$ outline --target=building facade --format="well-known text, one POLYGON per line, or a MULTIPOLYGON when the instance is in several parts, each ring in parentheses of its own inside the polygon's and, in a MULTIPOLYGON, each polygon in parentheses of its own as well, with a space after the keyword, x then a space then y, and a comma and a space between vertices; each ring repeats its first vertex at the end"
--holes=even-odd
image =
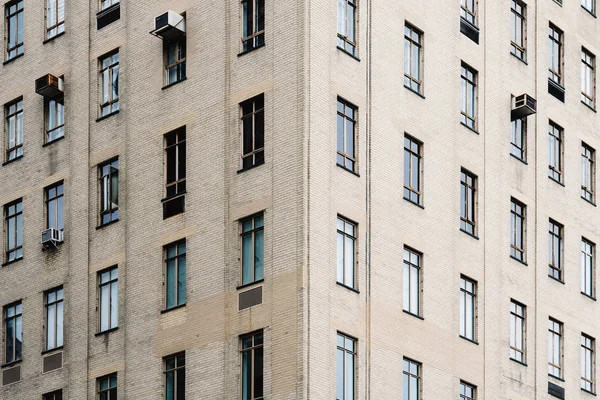
POLYGON ((384 2, 364 0, 315 1, 229 0, 221 3, 186 0, 134 1, 11 0, 3 2, 3 63, 0 67, 0 102, 3 122, 0 204, 2 208, 0 399, 20 400, 95 399, 302 399, 373 400, 594 398, 597 382, 595 338, 600 337, 599 307, 596 301, 596 243, 600 243, 596 192, 595 149, 599 147, 595 62, 600 50, 596 0, 459 0, 384 2))

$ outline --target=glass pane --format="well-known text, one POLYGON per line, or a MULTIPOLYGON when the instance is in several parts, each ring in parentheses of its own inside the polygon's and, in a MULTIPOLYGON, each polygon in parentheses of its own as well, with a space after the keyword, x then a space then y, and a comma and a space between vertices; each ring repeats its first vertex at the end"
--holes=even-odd
POLYGON ((418 314, 419 312, 419 271, 415 268, 411 268, 411 306, 411 312, 418 314))
POLYGON ((186 303, 186 257, 180 257, 178 264, 179 268, 178 273, 178 294, 177 305, 181 305, 186 303))
POLYGON ((344 257, 345 265, 344 284, 350 287, 354 288, 354 250, 354 240, 349 237, 345 237, 345 253, 344 257))
POLYGON ((354 376, 355 378, 354 369, 354 355, 346 352, 346 377, 345 375, 346 383, 346 400, 354 400, 354 376))
POLYGON ((336 372, 337 382, 336 399, 344 400, 344 351, 337 349, 336 358, 336 372))
POLYGON ((242 237, 242 284, 246 284, 253 281, 252 276, 253 271, 252 254, 252 236, 253 235, 249 234, 242 237))
POLYGON ((260 230, 255 232, 254 255, 254 281, 260 280, 264 278, 264 230, 260 230))
POLYGON ((175 260, 169 260, 166 267, 167 271, 166 272, 166 307, 170 308, 176 305, 175 303, 176 287, 176 275, 175 260))
POLYGON ((179 369, 178 369, 176 374, 177 382, 177 400, 185 400, 185 368, 181 368, 179 369))
POLYGON ((351 120, 346 120, 346 155, 353 158, 355 156, 354 151, 354 124, 351 120))
POLYGON ((57 304, 56 332, 56 346, 58 347, 63 346, 63 332, 64 334, 63 327, 63 303, 62 301, 57 304))
POLYGON ((46 326, 47 336, 46 341, 47 345, 47 349, 51 349, 55 347, 55 322, 56 312, 55 305, 51 305, 47 307, 47 313, 46 326))
POLYGON ((173 400, 175 399, 175 395, 174 393, 175 389, 174 374, 173 372, 170 372, 166 374, 165 390, 165 396, 166 400, 173 400))
POLYGON ((339 233, 337 235, 337 281, 344 284, 344 235, 339 233))
POLYGON ((118 326, 118 282, 114 282, 110 284, 111 288, 111 294, 110 315, 110 328, 114 328, 118 326))
POLYGON ((252 396, 251 391, 251 378, 252 374, 251 367, 251 351, 246 352, 242 353, 242 400, 251 400, 252 396))
POLYGON ((109 289, 108 285, 101 286, 100 299, 100 330, 103 331, 109 329, 109 289))
POLYGON ((264 348, 260 347, 255 350, 254 361, 254 398, 262 398, 263 394, 263 349, 264 348))

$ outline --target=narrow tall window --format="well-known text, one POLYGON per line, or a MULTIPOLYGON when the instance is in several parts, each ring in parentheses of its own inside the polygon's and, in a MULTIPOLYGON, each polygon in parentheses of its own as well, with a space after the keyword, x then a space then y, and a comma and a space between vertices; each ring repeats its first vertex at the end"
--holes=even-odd
POLYGON ((355 263, 357 232, 357 225, 349 221, 338 216, 337 221, 337 282, 343 285, 351 288, 355 288, 355 263))
POLYGON ((522 161, 526 161, 526 147, 527 127, 526 118, 522 118, 511 121, 511 154, 522 161))
POLYGON ((581 338, 581 389, 594 394, 595 388, 595 339, 582 333, 581 338))
POLYGON ((64 346, 63 345, 63 311, 64 291, 62 287, 46 292, 45 297, 46 319, 46 350, 50 350, 64 346))
POLYGON ((264 216, 261 212, 261 214, 250 217, 240 221, 241 234, 241 253, 242 285, 264 280, 264 216))
POLYGON ((185 353, 180 353, 180 354, 169 356, 164 358, 165 391, 165 400, 185 400, 185 383, 186 379, 185 368, 185 353))
POLYGON ((404 358, 403 361, 403 400, 421 400, 421 364, 410 359, 404 358))
POLYGON ((595 56, 583 47, 581 50, 581 101, 593 109, 595 109, 595 56))
POLYGON ((356 128, 357 108, 341 99, 338 97, 337 106, 337 165, 341 166, 351 171, 355 171, 356 157, 355 153, 356 143, 356 128))
POLYGON ((43 400, 63 400, 62 391, 63 390, 58 390, 50 393, 47 393, 42 396, 43 400))
POLYGON ((461 0, 461 17, 470 23, 474 26, 476 26, 477 11, 476 10, 477 4, 477 0, 461 0))
POLYGON ((595 244, 582 237, 581 248, 581 292, 586 295, 593 298, 595 295, 595 280, 594 267, 595 261, 594 256, 595 248, 595 244))
POLYGON ((241 386, 242 400, 262 400, 264 395, 263 384, 264 376, 263 372, 264 366, 264 351, 263 332, 262 331, 240 337, 240 347, 242 372, 241 386))
POLYGON ((4 209, 5 221, 6 242, 5 257, 5 262, 11 262, 23 258, 23 218, 22 211, 23 213, 22 198, 12 203, 5 205, 4 209))
POLYGON ((46 38, 49 39, 54 37, 59 34, 63 33, 65 28, 64 23, 64 13, 65 7, 64 0, 47 0, 46 19, 46 38))
POLYGON ((594 183, 595 179, 595 150, 586 144, 582 142, 581 151, 581 158, 582 172, 581 180, 582 178, 581 187, 581 197, 593 203, 595 200, 595 187, 594 183))
POLYGON ((408 200, 416 204, 421 204, 422 191, 421 186, 421 172, 422 168, 421 164, 422 158, 422 143, 407 135, 405 135, 404 140, 404 199, 408 200))
POLYGON ((562 268, 562 246, 563 226, 552 220, 549 220, 549 242, 548 247, 549 257, 548 272, 549 276, 562 282, 563 269, 562 268))
POLYGON ((411 25, 406 24, 404 28, 404 86, 419 93, 422 93, 422 62, 423 58, 422 51, 423 33, 411 25))
POLYGON ((183 127, 164 135, 165 157, 165 198, 162 200, 163 204, 163 220, 174 215, 184 212, 186 187, 186 129, 183 127))
POLYGON ((246 169, 264 163, 264 93, 240 103, 241 119, 242 150, 241 154, 242 164, 242 169, 246 169))
POLYGON ((119 52, 117 51, 100 58, 100 117, 105 116, 118 111, 119 109, 119 52))
POLYGON ((526 333, 525 317, 526 307, 520 303, 519 303, 511 299, 510 322, 510 358, 521 363, 526 363, 525 355, 526 333))
POLYGON ((420 305, 421 297, 421 254, 405 246, 404 251, 404 287, 403 304, 404 310, 418 316, 421 316, 421 309, 420 305))
POLYGON ((4 358, 4 363, 8 363, 21 360, 22 356, 23 330, 22 332, 22 303, 20 301, 4 307, 4 330, 5 334, 4 341, 5 345, 4 358))
POLYGON ((511 0, 511 53, 525 62, 526 52, 526 5, 522 2, 518 0, 511 0))
POLYGON ((100 197, 100 225, 104 225, 118 220, 119 214, 118 205, 119 201, 118 200, 119 180, 118 176, 119 172, 118 158, 100 165, 98 168, 99 175, 100 197))
POLYGON ((165 86, 171 85, 186 79, 186 35, 181 35, 180 37, 170 40, 164 40, 165 52, 165 86))
POLYGON ((338 0, 337 46, 352 55, 356 55, 356 22, 357 0, 338 0))
POLYGON ((562 339, 563 331, 563 323, 549 317, 548 328, 548 374, 558 378, 562 380, 563 343, 562 339))
POLYGON ((23 155, 23 101, 22 98, 5 105, 5 115, 6 120, 5 125, 7 142, 6 153, 6 160, 10 161, 23 155))
POLYGON ((593 15, 595 15, 595 0, 581 0, 581 5, 582 7, 593 15))
POLYGON ((241 0, 242 24, 242 36, 241 40, 242 48, 242 52, 248 51, 264 45, 265 41, 265 7, 264 0, 241 0))
POLYGON ((562 75, 563 65, 563 32, 551 23, 549 26, 549 36, 548 40, 549 52, 549 79, 562 86, 563 79, 562 75))
POLYGON ((550 121, 548 126, 549 140, 549 177, 560 183, 563 181, 563 167, 562 163, 563 151, 563 129, 551 121, 550 121))
POLYGON ((46 225, 47 229, 53 228, 62 231, 64 228, 64 184, 61 182, 45 189, 46 205, 46 225))
POLYGON ((99 302, 99 323, 100 327, 99 331, 102 332, 119 327, 118 326, 118 267, 114 267, 98 273, 99 293, 98 292, 99 302))
POLYGON ((461 68, 461 123, 474 130, 478 129, 477 128, 477 72, 466 64, 462 63, 461 68))
POLYGON ((46 127, 45 128, 46 135, 45 138, 46 143, 49 143, 64 136, 64 126, 65 122, 64 115, 64 99, 63 95, 55 98, 44 98, 46 127))
POLYGON ((472 235, 476 235, 476 183, 477 177, 466 170, 462 169, 461 172, 461 189, 460 194, 461 198, 460 209, 460 228, 465 232, 472 235))
POLYGON ((115 373, 110 375, 102 377, 97 379, 97 391, 99 400, 117 400, 117 374, 115 373))
POLYGON ((356 378, 356 367, 357 341, 354 339, 338 332, 337 337, 336 366, 337 384, 336 400, 355 400, 356 378))
POLYGON ((9 60, 19 55, 23 54, 24 48, 24 0, 11 1, 5 5, 5 26, 6 48, 6 60, 9 60))
POLYGON ((460 400, 475 400, 476 398, 476 386, 469 384, 465 382, 461 381, 460 384, 460 400))
POLYGON ((460 336, 469 340, 476 341, 476 312, 477 308, 476 303, 476 282, 469 279, 461 275, 460 282, 460 336))
POLYGON ((511 239, 511 256, 520 261, 525 262, 525 216, 526 206, 522 203, 514 199, 511 199, 511 217, 510 221, 511 239))
POLYGON ((165 262, 165 309, 169 309, 186 303, 186 242, 185 240, 164 246, 165 262))
POLYGON ((101 5, 100 6, 101 10, 104 10, 114 5, 119 3, 119 0, 100 0, 101 5))

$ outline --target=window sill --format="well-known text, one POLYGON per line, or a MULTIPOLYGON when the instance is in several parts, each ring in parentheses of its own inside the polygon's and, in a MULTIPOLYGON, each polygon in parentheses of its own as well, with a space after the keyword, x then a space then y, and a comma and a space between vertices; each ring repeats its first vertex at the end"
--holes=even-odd
POLYGON ((46 44, 53 41, 58 38, 64 35, 65 33, 65 31, 62 32, 57 34, 50 38, 48 38, 42 42, 42 44, 46 44))
POLYGON ((265 45, 264 43, 260 45, 244 51, 242 51, 236 56, 240 57, 247 54, 259 49, 265 47, 265 45))
POLYGON ((177 193, 173 195, 166 197, 162 199, 161 198, 161 203, 164 203, 173 199, 181 196, 185 196, 187 193, 187 191, 182 191, 184 192, 177 193))
POLYGON ((264 160, 263 162, 256 164, 252 165, 252 166, 240 169, 236 172, 239 174, 244 172, 255 168, 259 166, 264 165, 264 160))
POLYGON ((426 208, 422 205, 416 202, 415 202, 408 198, 404 197, 403 196, 404 200, 405 200, 410 203, 422 209, 426 208))
POLYGON ((415 94, 424 99, 426 98, 423 94, 418 91, 417 91, 406 85, 404 85, 405 88, 411 92, 415 94))
POLYGON ((561 7, 563 6, 562 2, 557 0, 554 0, 555 3, 561 7))
POLYGON ((522 163, 526 165, 528 165, 528 162, 527 161, 522 159, 511 153, 509 153, 510 155, 511 156, 522 163))
POLYGON ((510 258, 526 266, 528 266, 528 263, 525 261, 521 260, 518 258, 512 255, 510 255, 510 258))
POLYGON ((10 63, 19 58, 24 56, 24 52, 11 58, 3 62, 3 65, 6 65, 10 63))
POLYGON ((2 166, 5 166, 14 162, 24 157, 22 156, 24 155, 19 155, 21 156, 18 156, 14 158, 3 163, 2 166))
POLYGON ((527 61, 525 61, 525 60, 521 58, 516 55, 511 51, 510 53, 512 56, 526 65, 528 65, 527 61))
POLYGON ((597 207, 597 204, 587 199, 582 196, 581 198, 588 203, 594 206, 595 207, 597 207))
POLYGON ((160 313, 163 314, 179 309, 186 307, 186 303, 179 305, 171 307, 171 308, 161 310, 160 313))
POLYGON ((337 49, 348 55, 356 60, 360 62, 362 60, 359 57, 349 52, 343 48, 338 46, 337 45, 337 49))
POLYGON ((565 187, 565 184, 550 176, 548 176, 550 180, 551 180, 563 187, 565 187))
POLYGON ((337 166, 357 176, 358 177, 360 177, 360 175, 359 173, 352 170, 348 168, 343 165, 339 164, 336 163, 337 166))
POLYGON ((342 283, 336 281, 336 284, 349 290, 358 294, 360 294, 360 292, 359 290, 346 285, 342 283))
POLYGON ((103 116, 97 118, 96 121, 97 122, 99 122, 110 117, 119 113, 120 111, 121 110, 117 110, 103 116))
POLYGON ((465 340, 474 344, 479 345, 479 342, 475 340, 467 338, 467 337, 460 335, 459 336, 459 337, 465 340))
POLYGON ((597 396, 597 394, 596 393, 583 388, 581 388, 581 392, 582 391, 588 394, 595 396, 597 396))
POLYGON ((594 301, 596 301, 598 300, 594 297, 587 294, 583 292, 581 292, 581 294, 590 299, 594 301))
POLYGON ((264 283, 264 278, 259 280, 244 284, 241 285, 236 287, 236 290, 239 290, 244 289, 251 286, 256 285, 263 283, 264 283))
POLYGON ((470 127, 466 124, 461 121, 460 124, 464 126, 466 128, 475 133, 479 135, 480 133, 479 131, 475 129, 470 127))
POLYGON ((96 337, 109 334, 118 330, 120 328, 116 327, 115 328, 107 329, 107 330, 95 333, 95 335, 96 337))
POLYGON ((51 141, 47 142, 42 145, 42 147, 46 147, 59 141, 64 139, 65 137, 64 135, 60 137, 51 141))
MULTIPOLYGON (((597 18, 596 14, 588 9, 582 5, 581 6, 582 10, 583 9, 589 14, 595 18, 597 18)), ((582 390, 584 390, 583 388, 582 390)))
POLYGON ((187 75, 186 77, 162 87, 161 90, 165 90, 171 87, 183 82, 187 80, 187 75))
POLYGON ((421 320, 425 320, 423 319, 425 318, 417 314, 415 314, 409 311, 403 309, 403 312, 413 317, 417 318, 421 320))
POLYGON ((0 267, 5 267, 9 265, 13 264, 19 261, 23 260, 23 257, 22 257, 9 261, 8 261, 0 265, 0 267))
POLYGON ((556 278, 550 275, 548 275, 548 277, 557 282, 562 283, 560 284, 565 285, 565 282, 562 280, 556 278))
POLYGON ((458 229, 463 232, 469 236, 477 240, 479 240, 479 237, 461 228, 458 229))
POLYGON ((549 373, 548 372, 548 376, 552 378, 556 379, 562 382, 566 382, 565 381, 564 379, 549 373))
POLYGON ((527 367, 528 365, 527 363, 520 361, 514 358, 510 357, 510 360, 516 362, 516 363, 524 366, 527 367))
POLYGON ((583 101, 581 101, 582 104, 592 111, 596 113, 597 113, 597 110, 593 107, 583 101))
POLYGON ((60 346, 55 348, 42 351, 41 354, 42 355, 48 354, 53 352, 57 352, 58 351, 63 350, 64 346, 60 346))
POLYGON ((22 359, 18 359, 20 360, 11 361, 11 362, 0 365, 0 369, 4 369, 7 368, 20 364, 22 361, 22 359))
POLYGON ((97 226, 95 229, 98 230, 108 226, 114 224, 120 220, 118 218, 116 219, 103 224, 97 226))

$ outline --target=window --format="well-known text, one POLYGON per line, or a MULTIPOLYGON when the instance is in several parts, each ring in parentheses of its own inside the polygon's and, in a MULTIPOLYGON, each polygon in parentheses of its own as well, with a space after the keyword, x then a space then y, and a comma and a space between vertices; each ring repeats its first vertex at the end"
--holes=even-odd
POLYGON ((518 0, 511 0, 511 53, 525 62, 526 50, 526 5, 522 2, 518 0))
POLYGON ((595 195, 594 191, 595 187, 594 183, 595 179, 595 150, 589 146, 582 142, 581 153, 582 175, 581 192, 581 196, 586 200, 593 203, 595 199, 595 195))
POLYGON ((6 160, 10 161, 22 156, 23 154, 23 100, 21 98, 11 103, 5 105, 7 146, 6 151, 6 160))
POLYGON ((476 15, 477 0, 461 0, 461 17, 470 23, 475 26, 476 25, 476 21, 477 13, 476 15))
POLYGON ((5 336, 4 340, 5 344, 4 361, 6 364, 11 362, 20 361, 22 358, 22 345, 23 341, 22 322, 22 303, 20 301, 4 307, 4 328, 5 336))
POLYGON ((340 98, 338 98, 337 105, 337 165, 345 168, 351 171, 355 171, 356 158, 355 154, 356 142, 356 126, 357 108, 349 103, 346 102, 340 98))
POLYGON ((465 382, 461 381, 460 384, 460 400, 475 400, 476 398, 476 386, 474 386, 465 382))
POLYGON ((356 340, 338 332, 337 337, 336 366, 337 383, 336 400, 355 400, 355 390, 356 386, 355 382, 356 378, 356 357, 357 351, 356 344, 356 340))
POLYGON ((408 24, 406 24, 404 28, 404 86, 419 93, 422 93, 422 47, 423 33, 414 27, 408 24))
POLYGON ((261 214, 251 217, 245 219, 240 221, 241 235, 241 244, 242 252, 241 256, 242 276, 242 285, 260 281, 264 279, 264 216, 261 212, 261 214))
POLYGON ((101 0, 101 10, 104 10, 114 5, 119 3, 119 0, 101 0))
POLYGON ((338 0, 338 9, 337 46, 352 55, 356 55, 356 16, 357 0, 338 0))
POLYGON ((522 161, 526 161, 526 139, 527 127, 526 118, 522 118, 511 121, 511 154, 522 161))
POLYGON ((118 267, 113 267, 98 273, 99 291, 99 318, 100 332, 107 331, 118 327, 118 267))
POLYGON ((525 354, 526 334, 525 315, 526 307, 523 305, 511 299, 510 322, 510 358, 521 363, 526 363, 525 354))
POLYGON ((24 48, 24 0, 19 0, 17 1, 10 2, 5 5, 5 24, 6 46, 6 60, 9 60, 19 55, 23 54, 24 48))
POLYGON ((581 6, 586 10, 592 14, 595 15, 595 0, 581 0, 581 6))
POLYGON ((548 374, 561 379, 562 377, 562 369, 563 347, 562 339, 563 323, 549 317, 548 334, 548 343, 549 347, 548 352, 548 374))
POLYGON ((420 205, 422 199, 421 180, 422 143, 407 135, 405 135, 404 140, 404 199, 408 200, 416 204, 420 205))
POLYGON ((406 358, 403 358, 403 399, 408 400, 421 400, 421 364, 406 358))
POLYGON ((594 377, 595 373, 595 360, 594 356, 595 344, 595 339, 582 333, 581 336, 581 389, 593 393, 595 390, 595 381, 594 377))
POLYGON ((247 169, 264 163, 264 94, 260 95, 240 103, 242 132, 242 169, 247 169))
POLYGON ((102 377, 97 379, 97 383, 98 399, 101 400, 117 400, 117 373, 102 377))
POLYGON ((64 228, 64 184, 61 182, 45 189, 46 205, 46 225, 47 229, 53 228, 62 231, 64 228))
POLYGON ((264 0, 241 0, 242 18, 242 37, 241 41, 242 45, 242 52, 248 51, 264 45, 265 41, 265 11, 264 0))
POLYGON ((100 90, 101 94, 100 101, 100 117, 106 116, 119 110, 119 84, 119 52, 117 51, 109 54, 100 58, 100 77, 101 85, 100 90))
POLYGON ((477 177, 466 170, 462 169, 461 172, 461 202, 460 206, 461 216, 461 230, 469 234, 474 235, 476 234, 476 223, 475 219, 476 215, 476 183, 477 177))
POLYGON ((460 336, 471 341, 476 341, 476 282, 469 279, 461 275, 460 282, 460 336))
POLYGON ((64 13, 65 7, 64 0, 47 0, 46 19, 46 38, 49 39, 54 37, 64 32, 64 13))
POLYGON ((405 246, 404 251, 404 294, 403 298, 404 310, 415 315, 421 316, 421 309, 420 305, 421 297, 421 254, 405 246))
POLYGON ((263 367, 264 363, 263 358, 264 353, 263 332, 262 331, 240 337, 241 350, 241 372, 242 376, 241 383, 242 400, 263 400, 263 367))
POLYGON ((562 184, 563 176, 562 164, 563 150, 563 129, 551 121, 550 121, 548 126, 549 140, 549 177, 562 184))
POLYGON ((581 52, 581 101, 593 109, 595 109, 595 56, 582 47, 581 52))
POLYGON ((46 292, 45 296, 46 322, 46 350, 50 350, 62 347, 63 345, 63 309, 64 291, 62 287, 46 292))
POLYGON ((560 85, 562 84, 563 54, 563 32, 551 23, 549 26, 549 79, 554 82, 560 85))
POLYGON ((186 35, 182 35, 175 39, 164 41, 165 51, 165 86, 171 85, 186 79, 186 35))
POLYGON ((337 219, 337 282, 350 288, 355 288, 355 258, 357 249, 356 245, 357 237, 357 225, 345 219, 338 216, 337 219))
POLYGON ((43 400, 63 400, 62 394, 62 390, 58 390, 43 395, 43 400))
POLYGON ((185 400, 185 353, 180 353, 180 354, 169 356, 164 358, 165 389, 165 400, 185 400))
POLYGON ((46 134, 45 139, 46 143, 49 143, 64 136, 64 126, 65 122, 64 117, 64 96, 60 96, 55 98, 45 98, 44 101, 45 106, 46 134))
POLYGON ((170 244, 164 247, 165 261, 165 309, 169 309, 186 303, 186 242, 184 240, 170 244))
POLYGON ((119 163, 117 159, 102 164, 98 167, 100 192, 100 225, 104 225, 118 220, 119 216, 118 203, 119 180, 118 176, 119 172, 119 163))
POLYGON ((163 220, 174 215, 184 212, 186 187, 186 129, 183 127, 164 135, 165 157, 165 189, 166 195, 163 201, 163 220))
POLYGON ((474 130, 477 130, 477 119, 476 115, 477 111, 477 72, 467 65, 463 63, 461 66, 461 123, 474 130))
POLYGON ((552 220, 549 220, 549 243, 548 247, 549 255, 549 261, 548 272, 549 276, 562 282, 562 244, 563 226, 552 220))
POLYGON ((595 262, 594 258, 595 244, 582 237, 581 248, 581 292, 586 295, 593 298, 595 294, 595 289, 594 266, 595 262))
POLYGON ((525 262, 525 214, 526 206, 522 203, 514 199, 511 199, 511 217, 510 221, 511 239, 511 256, 520 261, 525 262))
POLYGON ((5 219, 6 244, 5 257, 5 262, 10 262, 23 258, 23 231, 22 198, 12 203, 5 205, 4 209, 5 219))

